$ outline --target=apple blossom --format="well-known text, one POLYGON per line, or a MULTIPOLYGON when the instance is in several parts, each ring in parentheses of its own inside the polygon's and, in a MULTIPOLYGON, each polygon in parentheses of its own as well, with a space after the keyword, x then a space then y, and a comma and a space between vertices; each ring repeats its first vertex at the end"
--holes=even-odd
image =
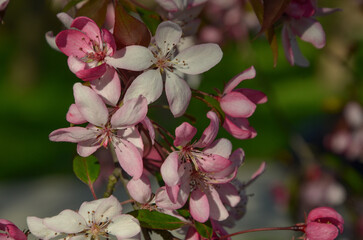
POLYGON ((176 46, 180 41, 182 34, 181 28, 176 24, 169 21, 165 21, 158 25, 155 36, 155 45, 152 45, 148 48, 136 45, 130 46, 118 51, 113 57, 106 57, 106 61, 116 67, 136 71, 146 70, 133 81, 124 97, 124 101, 143 94, 150 104, 159 98, 163 89, 163 80, 165 80, 165 90, 171 111, 175 117, 181 116, 185 111, 189 103, 191 96, 191 92, 188 85, 176 72, 193 75, 202 73, 208 70, 217 64, 222 59, 222 52, 219 46, 215 44, 205 44, 195 45, 181 51, 175 56, 176 46))
POLYGON ((256 90, 243 88, 239 89, 234 88, 241 82, 247 79, 251 79, 255 77, 256 72, 253 66, 244 71, 233 78, 227 83, 225 87, 222 95, 217 97, 221 107, 225 114, 225 118, 223 126, 230 134, 236 138, 241 139, 254 138, 257 134, 255 130, 249 125, 247 118, 251 116, 254 112, 256 108, 256 104, 261 104, 267 102, 267 98, 265 94, 261 92, 256 90))
POLYGON ((78 155, 85 157, 90 155, 102 146, 106 147, 110 144, 114 148, 121 167, 130 175, 137 179, 141 176, 143 170, 142 155, 142 151, 143 147, 142 140, 140 135, 134 126, 145 119, 147 111, 147 104, 145 98, 141 96, 127 101, 110 116, 109 111, 102 100, 91 88, 84 86, 80 83, 76 83, 73 88, 75 100, 75 104, 71 106, 66 118, 72 123, 79 124, 86 121, 90 123, 87 127, 78 127, 78 126, 59 129, 50 133, 49 138, 52 141, 62 141, 78 143, 77 148, 78 155))
POLYGON ((118 240, 137 237, 141 230, 138 220, 132 216, 127 214, 121 214, 122 207, 118 200, 113 195, 108 198, 105 198, 83 203, 78 212, 68 209, 64 210, 55 216, 41 219, 41 218, 31 216, 27 218, 27 222, 30 232, 37 237, 45 240, 62 237, 73 240, 80 239, 100 239, 100 237, 109 238, 110 235, 116 236, 118 240))
POLYGON ((13 223, 5 219, 0 219, 0 235, 0 239, 3 240, 26 240, 27 238, 27 236, 13 223), (3 232, 1 232, 1 231, 5 231, 3 232))

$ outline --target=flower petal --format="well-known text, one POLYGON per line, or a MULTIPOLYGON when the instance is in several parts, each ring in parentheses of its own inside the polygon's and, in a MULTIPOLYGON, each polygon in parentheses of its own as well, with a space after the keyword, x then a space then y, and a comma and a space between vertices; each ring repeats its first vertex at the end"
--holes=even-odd
POLYGON ((232 207, 234 207, 239 203, 241 199, 239 194, 236 188, 230 183, 226 183, 224 184, 220 184, 216 189, 220 198, 223 203, 227 204, 232 207))
POLYGON ((132 82, 130 86, 127 90, 124 97, 124 101, 129 100, 129 99, 138 97, 140 95, 144 96, 147 100, 148 104, 153 102, 157 100, 161 95, 163 90, 163 84, 161 75, 159 69, 155 69, 157 70, 148 70, 141 74, 132 82))
POLYGON ((107 229, 110 234, 114 235, 119 239, 126 239, 131 238, 140 233, 141 229, 138 220, 132 216, 127 214, 123 214, 113 218, 111 223, 107 226, 107 229))
POLYGON ((188 107, 191 96, 191 92, 190 88, 186 82, 175 74, 168 71, 166 71, 166 76, 165 89, 167 98, 170 108, 171 111, 174 116, 175 117, 179 117, 183 115, 187 108, 188 107))
POLYGON ((59 232, 54 231, 49 228, 43 224, 43 219, 37 217, 29 216, 31 217, 27 217, 27 224, 29 229, 32 234, 38 238, 46 240, 53 238, 59 234, 59 232))
POLYGON ((94 91, 99 95, 100 95, 105 102, 106 103, 113 106, 116 106, 119 100, 121 93, 121 86, 119 78, 117 73, 113 68, 109 67, 107 67, 107 69, 105 73, 101 78, 91 81, 91 86, 94 91))
POLYGON ((188 229, 187 233, 185 237, 185 240, 201 240, 201 236, 200 235, 194 227, 190 226, 188 229))
POLYGON ((223 94, 229 93, 230 92, 240 83, 244 80, 248 79, 252 79, 256 76, 256 72, 254 66, 251 66, 251 67, 245 70, 234 77, 226 84, 224 89, 223 94))
POLYGON ((161 23, 160 23, 155 33, 155 40, 156 44, 159 48, 161 51, 163 55, 165 55, 177 45, 182 35, 182 29, 177 24, 170 21, 165 21, 161 23))
POLYGON ((198 188, 193 191, 192 192, 190 197, 189 206, 190 213, 195 220, 203 223, 207 221, 209 217, 210 212, 210 208, 208 200, 207 195, 201 191, 198 188))
POLYGON ((288 24, 284 24, 282 30, 282 41, 284 49, 285 56, 292 67, 295 64, 302 67, 306 67, 310 65, 308 61, 302 54, 299 48, 295 37, 291 31, 290 26, 289 28, 288 24))
POLYGON ((210 120, 210 124, 209 125, 204 131, 201 137, 198 141, 194 146, 196 147, 203 148, 207 146, 213 142, 218 133, 219 127, 219 121, 218 117, 216 113, 212 111, 207 112, 207 116, 210 120))
POLYGON ((225 138, 221 138, 216 140, 211 144, 204 148, 203 152, 206 153, 216 154, 221 156, 228 159, 231 154, 232 148, 232 144, 229 140, 225 138))
POLYGON ((140 203, 145 204, 150 200, 152 194, 151 185, 149 180, 147 176, 143 174, 138 180, 132 179, 128 182, 127 187, 129 193, 133 199, 140 203))
POLYGON ((217 191, 213 188, 210 188, 210 192, 208 193, 207 194, 208 199, 210 208, 210 218, 211 218, 218 221, 222 221, 226 219, 229 215, 229 214, 222 202, 217 191))
POLYGON ((215 154, 210 154, 202 152, 198 153, 194 152, 194 154, 198 163, 198 165, 203 171, 208 172, 217 172, 222 170, 226 168, 230 165, 231 165, 231 161, 219 155, 215 154))
POLYGON ((103 76, 105 73, 107 69, 107 67, 106 63, 104 63, 95 67, 89 68, 88 68, 81 70, 75 73, 77 77, 83 80, 84 81, 90 81, 95 80, 103 76))
POLYGON ((182 182, 181 180, 181 185, 179 189, 179 192, 177 198, 177 200, 174 204, 170 199, 165 186, 158 189, 156 193, 156 204, 158 207, 172 210, 174 209, 178 209, 184 206, 189 196, 190 191, 190 187, 189 183, 190 183, 189 179, 184 179, 184 177, 182 182))
POLYGON ((148 108, 147 107, 147 103, 146 98, 142 97, 144 96, 139 96, 138 98, 134 98, 127 101, 115 112, 111 119, 111 123, 112 127, 116 128, 120 128, 131 127, 137 124, 143 120, 146 116, 148 108))
POLYGON ((101 144, 101 139, 98 139, 94 138, 96 139, 92 139, 85 141, 83 141, 77 144, 77 152, 80 156, 84 157, 88 157, 89 156, 99 149, 102 145, 101 144))
POLYGON ((114 68, 118 68, 130 70, 135 71, 141 71, 146 69, 150 67, 154 62, 155 57, 154 57, 152 53, 148 48, 141 46, 135 45, 131 45, 133 46, 128 46, 120 50, 116 51, 114 55, 111 57, 106 57, 105 59, 106 63, 114 67, 114 68))
POLYGON ((59 12, 61 13, 56 14, 57 17, 62 23, 66 28, 70 28, 72 23, 74 19, 71 16, 64 12, 59 12))
POLYGON ((220 48, 217 44, 209 43, 204 44, 195 45, 186 49, 182 51, 175 57, 173 61, 177 61, 178 63, 174 65, 175 68, 184 73, 189 74, 199 74, 207 71, 218 63, 219 63, 223 55, 223 54, 220 48))
POLYGON ((241 93, 236 91, 232 91, 225 95, 220 99, 220 105, 223 111, 228 115, 232 117, 238 117, 247 118, 251 116, 254 112, 256 108, 256 105, 251 101, 246 96, 241 93))
POLYGON ((183 123, 175 129, 175 135, 174 146, 185 146, 192 140, 195 135, 197 131, 198 130, 187 122, 185 122, 183 123))
POLYGON ((235 89, 234 91, 241 93, 246 96, 249 100, 256 104, 261 104, 267 102, 267 96, 262 92, 257 90, 244 88, 240 88, 242 89, 235 89))
POLYGON ((109 221, 107 220, 112 219, 118 215, 121 214, 122 208, 121 204, 120 203, 117 198, 112 195, 110 197, 102 199, 102 203, 95 209, 95 216, 94 214, 95 220, 98 223, 109 221))
POLYGON ((138 149, 130 142, 126 140, 122 139, 114 138, 113 143, 118 160, 122 168, 131 176, 136 180, 140 178, 142 174, 143 170, 143 161, 138 149))
POLYGON ((173 152, 169 154, 169 155, 165 160, 160 169, 161 174, 164 181, 166 185, 170 186, 170 187, 175 185, 179 183, 180 177, 178 173, 179 167, 179 159, 178 152, 173 152))
POLYGON ((136 147, 139 152, 141 156, 143 156, 144 150, 144 144, 141 136, 138 130, 134 127, 132 127, 128 128, 122 129, 117 132, 117 134, 120 138, 125 139, 131 143, 136 147))
POLYGON ((305 231, 307 239, 312 240, 329 240, 336 239, 339 233, 338 228, 332 224, 321 223, 315 222, 313 222, 306 225, 305 231))
POLYGON ((106 44, 107 45, 103 47, 105 48, 106 46, 107 52, 106 54, 107 56, 111 56, 115 53, 116 49, 116 45, 115 40, 111 32, 104 28, 101 31, 102 36, 102 40, 104 44, 106 44))
POLYGON ((341 234, 343 231, 344 220, 342 216, 337 212, 333 209, 328 207, 319 207, 310 211, 307 218, 307 223, 319 221, 320 222, 325 222, 327 221, 332 224, 336 226, 340 231, 341 234), (322 220, 325 219, 325 221, 322 220))
POLYGON ((254 138, 257 134, 255 130, 250 126, 248 120, 244 118, 234 118, 226 116, 223 126, 232 136, 238 139, 245 139, 254 138))
POLYGON ((94 213, 91 212, 94 212, 104 201, 103 197, 102 199, 99 199, 91 201, 86 201, 82 203, 78 211, 78 212, 86 221, 87 222, 89 220, 94 220, 93 217, 94 217, 94 213))
POLYGON ((76 124, 82 124, 86 122, 88 122, 87 121, 80 112, 75 104, 71 104, 68 111, 66 115, 66 120, 71 123, 76 124))
POLYGON ((319 49, 325 46, 326 41, 325 38, 325 33, 320 23, 316 20, 312 18, 301 18, 299 19, 291 19, 290 25, 291 27, 292 32, 300 37, 303 41, 308 42, 314 45, 314 47, 318 48, 319 49))
POLYGON ((91 41, 90 40, 88 36, 82 32, 74 29, 68 29, 60 32, 56 37, 55 42, 60 51, 64 53, 65 55, 70 56, 72 55, 78 58, 81 58, 85 56, 87 52, 93 52, 91 45, 87 44, 91 41))
POLYGON ((68 66, 71 72, 72 71, 75 75, 78 72, 83 70, 87 68, 88 67, 86 63, 82 61, 78 58, 72 55, 68 57, 67 62, 68 66))
POLYGON ((97 134, 94 130, 86 129, 88 128, 78 127, 70 127, 68 128, 64 128, 58 129, 54 131, 49 134, 49 138, 51 141, 60 142, 71 142, 76 143, 96 138, 97 134))
POLYGON ((102 46, 102 42, 100 29, 99 28, 95 22, 91 19, 90 18, 81 16, 74 19, 70 27, 78 29, 85 33, 90 39, 94 42, 98 44, 98 46, 102 46))
POLYGON ((75 103, 78 109, 86 120, 94 125, 99 126, 103 126, 107 123, 108 119, 108 111, 105 104, 102 100, 91 88, 84 86, 79 83, 73 85, 73 90, 75 99, 75 103))
POLYGON ((59 214, 53 217, 43 219, 43 222, 45 226, 57 232, 68 233, 68 234, 82 232, 80 231, 84 230, 87 225, 85 219, 79 214, 71 210, 66 209, 68 210, 64 210, 59 214))

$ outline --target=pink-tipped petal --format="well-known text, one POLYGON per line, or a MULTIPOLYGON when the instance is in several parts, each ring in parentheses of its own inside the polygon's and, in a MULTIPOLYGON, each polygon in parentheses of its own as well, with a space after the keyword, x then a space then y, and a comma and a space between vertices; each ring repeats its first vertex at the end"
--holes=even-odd
POLYGON ((120 128, 131 127, 137 124, 142 121, 146 117, 147 111, 147 103, 146 99, 142 96, 140 96, 137 98, 131 99, 125 102, 124 103, 114 114, 111 119, 111 125, 115 128, 120 128))
POLYGON ((147 176, 143 175, 137 180, 132 179, 128 182, 127 187, 128 191, 132 198, 138 202, 143 204, 147 203, 150 199, 152 194, 150 182, 147 176))
POLYGON ((255 171, 251 177, 250 181, 253 181, 257 178, 265 171, 266 163, 264 162, 262 162, 260 166, 256 172, 255 171))
POLYGON ((166 71, 166 75, 165 90, 170 109, 174 117, 179 117, 183 115, 187 108, 188 107, 191 96, 191 91, 189 85, 182 79, 175 74, 168 71, 166 71))
POLYGON ((130 70, 135 71, 140 71, 144 70, 148 68, 154 63, 154 59, 155 59, 152 53, 148 48, 141 46, 135 45, 131 45, 133 46, 128 46, 122 49, 115 52, 112 57, 106 57, 105 61, 110 65, 114 67, 114 68, 118 68, 130 70))
POLYGON ((220 184, 216 189, 219 195, 222 202, 229 205, 229 206, 234 207, 240 202, 241 198, 239 194, 239 193, 234 185, 230 183, 226 183, 224 184, 220 184))
POLYGON ((195 145, 196 147, 203 148, 207 146, 213 142, 218 133, 219 129, 219 121, 218 117, 216 113, 212 111, 207 112, 207 116, 210 120, 210 124, 209 125, 204 131, 201 137, 197 143, 195 145))
POLYGON ((262 104, 267 102, 267 96, 262 92, 257 90, 251 89, 243 88, 241 89, 235 89, 234 91, 238 92, 244 95, 251 101, 256 104, 262 104))
POLYGON ((310 211, 307 218, 307 223, 314 222, 321 222, 326 224, 329 223, 335 225, 339 230, 341 234, 343 231, 344 220, 342 216, 337 212, 333 209, 328 207, 319 207, 310 211))
POLYGON ((328 224, 322 223, 315 222, 308 224, 305 229, 305 231, 307 239, 312 240, 334 240, 338 236, 339 232, 337 227, 332 224, 328 224))
POLYGON ((231 165, 231 161, 226 158, 216 154, 210 154, 202 152, 200 153, 194 153, 195 156, 199 166, 203 171, 208 172, 216 172, 221 171, 231 165))
POLYGON ((100 141, 99 140, 95 138, 96 139, 91 139, 87 141, 83 141, 77 144, 77 152, 80 156, 84 157, 88 157, 89 156, 95 152, 102 146, 100 141))
POLYGON ((119 141, 113 141, 113 143, 117 157, 122 168, 131 176, 136 180, 140 178, 142 174, 143 170, 143 163, 142 158, 138 150, 133 144, 126 140, 120 139, 117 140, 119 141))
POLYGON ((72 71, 75 75, 78 72, 83 70, 87 68, 88 67, 87 64, 78 58, 72 55, 68 57, 67 61, 70 71, 72 71))
POLYGON ((82 124, 86 122, 88 122, 87 121, 80 112, 75 104, 71 104, 68 111, 66 115, 66 120, 71 123, 76 124, 82 124))
POLYGON ((89 45, 90 41, 89 37, 87 35, 80 31, 73 29, 68 29, 62 31, 57 35, 55 40, 56 44, 60 51, 64 53, 65 55, 70 56, 72 55, 78 58, 81 58, 85 56, 87 52, 93 52, 92 45, 89 45))
POLYGON ((225 86, 223 93, 224 94, 231 92, 236 86, 244 80, 248 79, 252 79, 256 76, 256 72, 254 66, 252 66, 241 73, 240 73, 231 79, 225 86))
POLYGON ((77 233, 85 229, 85 226, 87 226, 87 224, 85 220, 81 215, 76 212, 66 209, 68 210, 64 210, 56 216, 44 219, 43 222, 46 227, 54 231, 59 232, 71 234, 73 233, 77 233))
POLYGON ((190 213, 195 220, 203 223, 207 221, 209 217, 210 213, 210 206, 208 200, 207 195, 198 189, 195 189, 191 194, 189 204, 190 213))
POLYGON ((163 89, 163 84, 161 75, 159 69, 155 69, 157 70, 148 70, 141 74, 135 79, 127 90, 124 97, 124 101, 134 98, 138 97, 140 95, 144 96, 147 100, 148 103, 151 103, 155 101, 161 96, 163 89))
POLYGON ((156 44, 164 55, 165 55, 177 45, 182 35, 182 29, 177 24, 170 21, 165 21, 161 23, 160 23, 156 31, 155 36, 155 40, 156 44))
POLYGON ((312 44, 317 48, 319 49, 325 46, 325 33, 320 23, 316 20, 312 18, 303 18, 296 20, 297 19, 292 19, 290 24, 292 32, 296 35, 298 35, 303 41, 308 42, 312 44))
POLYGON ((232 117, 237 117, 247 118, 251 116, 254 112, 257 106, 244 95, 243 94, 236 91, 232 91, 222 97, 220 101, 220 105, 223 111, 228 115, 232 117))
POLYGON ((232 178, 232 180, 235 176, 240 165, 243 163, 245 155, 243 150, 241 148, 237 148, 230 156, 229 159, 231 162, 231 164, 227 167, 221 171, 219 171, 213 174, 214 177, 217 178, 217 182, 225 182, 232 178))
POLYGON ((179 62, 174 67, 180 71, 180 72, 188 74, 199 74, 207 71, 213 67, 218 63, 219 63, 222 58, 223 54, 220 48, 217 44, 210 43, 195 45, 184 50, 179 53, 174 59, 179 62))
POLYGON ((186 122, 183 123, 175 129, 175 135, 174 146, 185 146, 192 140, 195 135, 197 131, 197 129, 190 124, 186 122))
POLYGON ((67 128, 62 128, 54 131, 49 134, 49 138, 51 141, 60 142, 69 142, 76 143, 96 138, 97 134, 98 133, 93 130, 87 129, 88 128, 78 127, 71 127, 67 128))
POLYGON ((84 81, 90 81, 95 80, 103 76, 105 73, 107 69, 107 67, 106 63, 104 63, 95 67, 84 69, 79 71, 75 73, 77 77, 83 80, 84 81))
POLYGON ((238 139, 247 139, 255 137, 257 135, 255 130, 250 126, 248 120, 244 118, 234 118, 227 116, 226 117, 223 126, 232 136, 238 139))
POLYGON ((161 167, 160 171, 163 179, 166 185, 171 186, 178 184, 180 177, 178 173, 179 167, 179 159, 178 152, 173 152, 169 154, 169 155, 165 160, 161 167))
POLYGON ((121 93, 121 86, 119 78, 117 73, 113 68, 109 67, 107 67, 107 69, 105 73, 101 78, 91 81, 91 86, 94 91, 99 95, 100 95, 104 102, 110 105, 115 106, 116 106, 119 100, 121 93))
POLYGON ((216 140, 211 144, 204 148, 203 152, 206 153, 216 154, 221 156, 225 158, 229 158, 230 155, 232 150, 232 144, 229 140, 225 138, 221 138, 216 140))
POLYGON ((189 182, 185 181, 186 182, 182 182, 179 193, 177 197, 177 200, 174 204, 170 199, 165 186, 158 189, 156 193, 156 204, 158 207, 171 210, 176 209, 183 207, 187 200, 189 196, 190 190, 189 182))
POLYGON ((78 29, 85 33, 88 37, 100 46, 102 46, 102 42, 101 33, 99 28, 95 22, 91 19, 90 18, 81 16, 82 17, 79 17, 75 18, 70 27, 78 29))
POLYGON ((218 221, 222 221, 226 219, 229 215, 229 214, 222 202, 217 191, 213 188, 212 187, 207 195, 209 203, 210 209, 210 218, 211 218, 218 221))
POLYGON ((108 50, 107 53, 108 56, 112 56, 116 51, 116 45, 115 40, 111 32, 106 29, 102 29, 101 31, 102 37, 103 42, 106 43, 107 49, 108 50))
POLYGON ((151 139, 152 145, 154 144, 155 136, 155 131, 152 123, 148 117, 145 117, 143 121, 141 122, 145 128, 146 128, 151 139))
POLYGON ((178 197, 180 189, 180 185, 169 186, 167 185, 166 184, 165 188, 169 198, 172 203, 176 204, 177 202, 178 197))
POLYGON ((144 144, 141 136, 138 130, 134 127, 129 127, 131 128, 127 128, 119 130, 118 130, 117 134, 120 138, 125 139, 126 139, 135 146, 138 150, 141 156, 143 155, 144 149, 144 144))
POLYGON ((73 90, 75 99, 75 103, 78 109, 86 120, 94 125, 99 126, 103 126, 107 123, 108 119, 108 111, 105 104, 102 100, 91 88, 84 86, 79 83, 73 85, 73 90))
POLYGON ((302 67, 306 67, 310 65, 308 61, 302 54, 299 48, 297 43, 296 38, 292 32, 288 24, 284 24, 282 30, 282 41, 284 49, 285 56, 292 67, 295 64, 302 67))

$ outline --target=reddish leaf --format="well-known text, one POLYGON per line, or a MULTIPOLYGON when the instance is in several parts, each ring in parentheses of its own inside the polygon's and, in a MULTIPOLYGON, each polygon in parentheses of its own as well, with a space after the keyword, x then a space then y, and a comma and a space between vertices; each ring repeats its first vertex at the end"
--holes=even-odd
POLYGON ((290 0, 264 0, 263 5, 263 19, 261 29, 259 33, 265 32, 267 30, 281 17, 289 3, 290 3, 290 0))
POLYGON ((118 50, 119 49, 125 46, 134 45, 141 45, 146 47, 149 45, 151 37, 150 32, 144 23, 143 23, 126 12, 124 8, 119 4, 116 3, 115 12, 115 20, 114 35, 116 42, 118 50))
POLYGON ((262 25, 263 19, 263 4, 262 0, 250 0, 250 2, 255 13, 261 25, 262 25))
POLYGON ((90 18, 94 20, 100 28, 103 24, 105 20, 107 9, 108 0, 90 0, 80 8, 77 13, 77 16, 85 16, 90 18))

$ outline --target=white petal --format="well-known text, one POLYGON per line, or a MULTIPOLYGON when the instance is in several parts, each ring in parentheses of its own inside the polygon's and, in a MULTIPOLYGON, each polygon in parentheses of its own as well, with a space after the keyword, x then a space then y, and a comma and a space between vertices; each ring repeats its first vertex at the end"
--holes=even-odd
POLYGON ((80 83, 76 83, 73 88, 75 100, 75 104, 76 104, 78 109, 86 120, 94 125, 99 126, 103 126, 107 123, 108 119, 108 111, 105 104, 102 100, 91 88, 84 86, 80 83))
POLYGON ((163 89, 163 84, 161 75, 159 69, 155 69, 157 70, 148 70, 141 74, 135 79, 127 90, 125 95, 124 97, 124 101, 134 98, 138 97, 140 95, 144 96, 147 100, 148 103, 151 103, 155 101, 159 98, 162 93, 163 89))
POLYGON ((155 59, 152 53, 148 48, 141 46, 135 45, 131 45, 133 46, 128 46, 122 49, 117 51, 112 57, 106 57, 105 59, 106 63, 116 68, 126 69, 129 70, 136 71, 140 71, 144 70, 148 68, 153 64, 155 59))
POLYGON ((87 202, 87 201, 82 203, 80 207, 78 212, 86 221, 87 222, 89 220, 93 220, 93 216, 92 212, 96 210, 99 205, 103 203, 104 199, 99 199, 97 200, 91 201, 87 202))
POLYGON ((290 26, 294 34, 298 35, 303 41, 308 42, 312 44, 317 48, 319 49, 324 47, 325 45, 325 33, 320 23, 316 20, 312 18, 302 18, 297 20, 292 18, 290 26))
POLYGON ((66 210, 62 211, 59 215, 49 218, 45 218, 43 221, 44 225, 53 230, 58 232, 69 233, 77 233, 85 229, 87 225, 84 218, 79 214, 71 210, 66 210))
POLYGON ((210 205, 210 218, 211 218, 218 221, 222 221, 226 219, 229 215, 229 214, 222 202, 217 191, 214 188, 210 188, 210 192, 208 194, 207 192, 208 201, 210 205))
POLYGON ((97 208, 95 212, 95 219, 97 223, 104 222, 108 220, 113 218, 118 215, 121 214, 122 208, 122 207, 117 198, 111 195, 110 197, 102 199, 103 200, 102 202, 97 208))
POLYGON ((46 240, 53 238, 59 234, 59 232, 53 231, 43 224, 43 219, 37 218, 38 217, 34 217, 30 216, 32 217, 27 217, 27 224, 29 229, 32 234, 38 238, 40 238, 46 240))
POLYGON ((173 66, 181 72, 188 74, 199 74, 207 71, 218 63, 219 63, 222 58, 223 54, 220 48, 217 44, 209 43, 205 43, 207 44, 202 44, 193 46, 182 51, 172 60, 178 62, 173 66))
POLYGON ((146 99, 142 96, 138 96, 138 98, 134 98, 124 102, 124 103, 114 114, 111 119, 111 124, 113 128, 118 128, 131 127, 137 124, 142 121, 146 117, 147 111, 147 103, 146 99))
POLYGON ((119 100, 121 93, 121 86, 119 78, 117 73, 113 68, 109 67, 108 66, 106 72, 101 78, 91 81, 91 86, 94 91, 101 96, 104 101, 108 104, 114 106, 116 106, 119 100))
POLYGON ((81 127, 71 127, 67 128, 64 128, 58 129, 54 131, 49 134, 49 138, 51 141, 60 142, 71 142, 76 143, 93 139, 97 137, 97 132, 94 131, 94 130, 81 127))
POLYGON ((140 233, 141 229, 139 225, 139 223, 137 219, 130 215, 124 214, 123 214, 113 218, 111 223, 108 225, 107 229, 110 234, 114 235, 119 239, 131 238, 132 237, 140 233))
POLYGON ((223 138, 215 140, 211 145, 210 145, 205 148, 203 152, 207 153, 216 154, 228 159, 231 153, 232 149, 232 143, 227 139, 223 138))
POLYGON ((120 138, 125 139, 131 143, 136 147, 142 157, 143 154, 144 144, 141 136, 139 132, 135 127, 130 127, 132 128, 128 128, 120 130, 119 130, 117 134, 120 138))
POLYGON ((50 47, 54 49, 55 50, 60 51, 55 42, 55 37, 52 31, 48 31, 45 35, 46 40, 50 47))
POLYGON ((176 24, 170 21, 166 21, 161 23, 160 23, 156 31, 155 36, 156 45, 160 48, 163 55, 165 55, 174 47, 177 45, 182 35, 182 29, 176 24))
POLYGON ((144 204, 148 202, 150 200, 152 193, 150 182, 147 176, 143 174, 140 178, 141 179, 136 180, 132 179, 128 182, 127 187, 128 191, 132 198, 136 200, 138 202, 144 204))
POLYGON ((70 28, 71 25, 74 19, 71 16, 64 12, 61 12, 56 15, 57 17, 62 23, 66 28, 70 28))
POLYGON ((188 107, 191 96, 191 91, 188 85, 184 80, 180 78, 175 74, 168 71, 166 71, 166 79, 165 88, 166 94, 170 108, 171 112, 173 113, 174 117, 178 117, 182 115, 183 115, 187 108, 188 107))

